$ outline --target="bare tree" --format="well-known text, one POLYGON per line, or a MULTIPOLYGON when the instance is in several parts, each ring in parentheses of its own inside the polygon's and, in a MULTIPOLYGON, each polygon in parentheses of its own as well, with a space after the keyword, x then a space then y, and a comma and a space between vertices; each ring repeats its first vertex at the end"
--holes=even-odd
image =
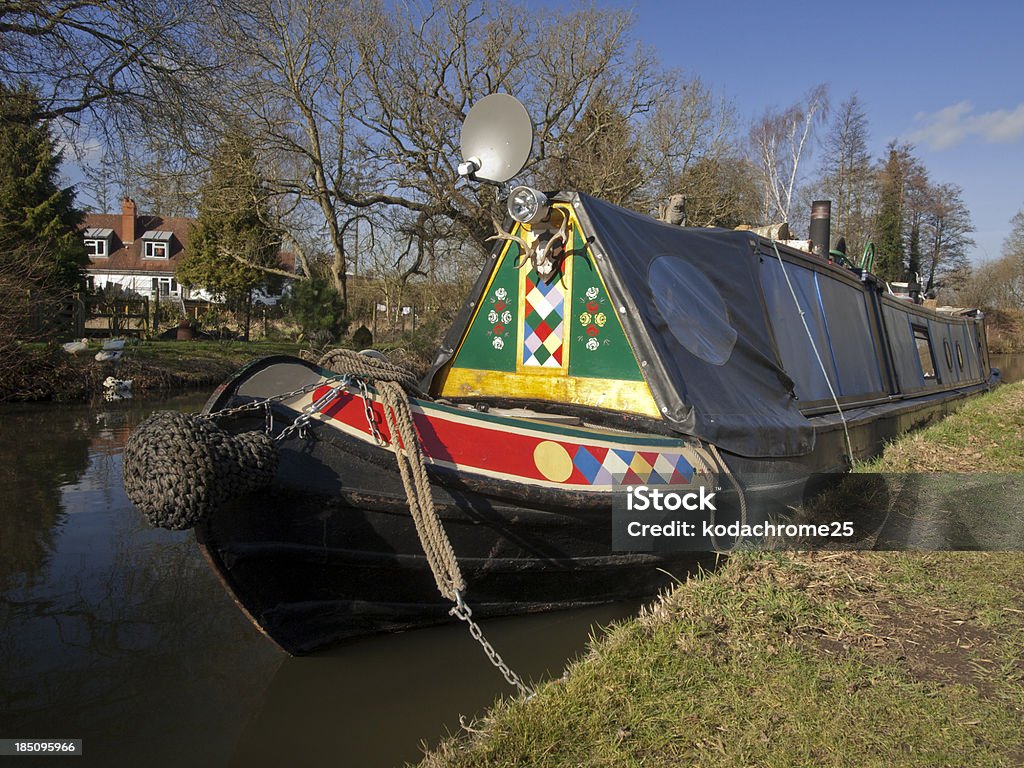
POLYGON ((687 224, 701 226, 731 226, 752 221, 757 217, 756 195, 751 183, 753 170, 741 156, 736 138, 735 112, 730 102, 714 95, 698 78, 677 84, 671 97, 661 100, 640 128, 643 151, 643 165, 649 178, 643 203, 648 211, 653 211, 659 203, 672 195, 681 194, 686 198, 687 224))
POLYGON ((945 278, 968 264, 966 249, 975 244, 970 234, 974 229, 970 214, 962 199, 962 188, 952 184, 937 184, 928 189, 928 201, 922 224, 922 247, 924 258, 923 265, 926 291, 945 285, 945 278))
POLYGON ((384 187, 395 191, 385 202, 450 220, 484 249, 495 199, 494 189, 468 187, 457 174, 459 128, 470 106, 485 95, 499 91, 513 93, 525 102, 535 124, 535 154, 523 172, 523 177, 556 178, 560 162, 590 137, 602 136, 628 148, 631 143, 623 127, 636 116, 647 112, 665 91, 665 78, 655 70, 653 59, 641 48, 628 55, 630 15, 587 7, 567 13, 547 10, 542 14, 524 15, 520 9, 509 6, 490 11, 474 0, 444 0, 404 16, 382 13, 363 27, 372 33, 360 38, 367 93, 366 107, 357 116, 369 155, 378 170, 384 187))
POLYGON ((0 78, 10 83, 27 82, 39 92, 41 102, 38 119, 62 118, 76 124, 88 116, 101 117, 92 126, 99 129, 128 128, 133 120, 160 118, 160 106, 165 100, 182 99, 191 82, 204 74, 191 52, 199 5, 192 0, 5 0, 0 7, 0 78))
POLYGON ((849 254, 856 255, 863 251, 870 226, 870 216, 876 194, 873 162, 868 147, 869 134, 867 117, 857 95, 853 93, 839 108, 833 118, 829 131, 824 140, 820 180, 814 196, 832 200, 832 228, 834 232, 845 237, 849 254))
POLYGON ((1011 229, 1010 233, 1004 241, 1002 247, 1002 257, 1018 261, 1024 268, 1024 208, 1015 214, 1010 221, 1011 229))
MULTIPOLYGON (((524 17, 519 8, 488 9, 473 0, 451 0, 394 10, 379 0, 326 4, 308 0, 228 0, 209 25, 224 71, 208 111, 221 125, 241 120, 261 145, 263 172, 276 196, 275 210, 290 245, 300 251, 314 250, 318 240, 329 250, 332 277, 340 294, 346 294, 355 236, 373 220, 377 229, 390 223, 395 242, 405 242, 399 227, 416 221, 417 256, 423 236, 456 232, 484 250, 498 200, 495 187, 471 185, 458 174, 460 125, 472 104, 496 90, 513 93, 526 101, 537 128, 536 152, 524 174, 542 173, 559 143, 577 135, 577 124, 600 91, 627 120, 651 107, 663 85, 643 51, 627 55, 629 15, 589 9, 524 17)), ((432 248, 423 242, 424 260, 432 248)))
POLYGON ((827 85, 821 84, 810 89, 802 101, 780 111, 768 111, 752 125, 749 138, 752 160, 759 171, 763 194, 762 216, 765 223, 775 220, 789 221, 795 194, 800 181, 800 164, 809 152, 811 139, 818 125, 827 117, 829 106, 827 85))

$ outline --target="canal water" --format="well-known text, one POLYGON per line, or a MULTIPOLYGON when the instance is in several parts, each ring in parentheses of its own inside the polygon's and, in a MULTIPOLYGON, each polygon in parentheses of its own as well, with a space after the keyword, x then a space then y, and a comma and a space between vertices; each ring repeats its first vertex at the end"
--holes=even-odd
MULTIPOLYGON (((74 765, 121 766, 393 766, 416 761, 424 748, 460 728, 460 716, 471 718, 511 691, 461 624, 370 638, 305 658, 288 658, 248 623, 201 559, 191 534, 150 529, 126 498, 121 485, 121 453, 130 430, 156 408, 198 410, 205 396, 189 395, 158 403, 152 400, 91 406, 51 404, 0 407, 0 738, 84 739, 84 755, 74 765)), ((581 611, 485 621, 487 636, 519 673, 534 680, 560 676, 568 660, 583 650, 592 631, 637 611, 637 603, 581 611)), ((1007 382, 1024 379, 1024 355, 994 357, 1007 382)))
POLYGON ((991 355, 991 365, 1000 370, 1003 383, 1011 383, 1024 380, 1024 354, 1003 354, 1001 355, 991 355))
MULTIPOLYGON (((312 657, 290 658, 252 627, 228 597, 199 554, 191 534, 150 529, 122 492, 121 453, 130 430, 154 409, 199 410, 204 398, 192 395, 161 402, 147 401, 92 406, 51 404, 0 407, 0 738, 84 739, 84 755, 72 764, 106 766, 394 766, 419 759, 423 744, 432 745, 511 690, 461 624, 365 639, 312 657)), ((534 680, 560 676, 568 659, 582 651, 592 631, 638 610, 635 604, 482 622, 487 636, 517 672, 534 680)), ((33 757, 33 765, 66 759, 33 757)))

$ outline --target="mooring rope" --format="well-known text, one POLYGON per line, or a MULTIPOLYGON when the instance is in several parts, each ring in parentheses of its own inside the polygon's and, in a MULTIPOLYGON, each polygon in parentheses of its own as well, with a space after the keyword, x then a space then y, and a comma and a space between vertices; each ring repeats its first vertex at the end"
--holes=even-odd
MULTIPOLYGON (((740 525, 744 527, 747 523, 748 510, 744 489, 729 466, 723 459, 717 447, 712 443, 708 443, 708 448, 706 452, 701 445, 688 445, 697 464, 695 468, 699 473, 710 476, 720 473, 727 476, 737 495, 740 506, 740 525)), ((721 551, 718 546, 717 538, 712 533, 711 540, 712 546, 716 552, 721 551)), ((709 523, 714 525, 715 521, 714 511, 711 511, 709 523)))
MULTIPOLYGON (((391 442, 415 527, 437 587, 442 596, 454 603, 449 615, 466 622, 472 635, 481 645, 491 662, 501 673, 506 681, 528 698, 534 693, 505 662, 483 635, 482 630, 472 617, 472 611, 464 599, 466 584, 453 548, 434 505, 430 482, 426 472, 425 462, 412 414, 408 393, 417 389, 416 377, 410 372, 387 361, 343 349, 335 349, 321 357, 318 364, 322 367, 373 382, 381 398, 384 412, 391 434, 391 442)), ((363 398, 369 397, 364 389, 363 398)))
MULTIPOLYGON (((131 435, 124 451, 123 482, 128 496, 152 525, 179 531, 196 525, 232 498, 267 486, 272 482, 279 462, 275 442, 302 429, 319 408, 314 402, 292 424, 272 439, 269 404, 312 392, 322 384, 322 380, 282 394, 208 414, 189 414, 173 411, 157 411, 138 426, 131 435), (267 409, 267 432, 230 433, 214 423, 213 418, 267 409)), ((361 391, 373 436, 385 444, 374 426, 366 382, 374 383, 384 408, 385 418, 391 430, 391 442, 417 534, 440 595, 453 602, 449 614, 468 624, 470 632, 508 682, 529 698, 532 692, 486 640, 465 599, 466 585, 455 552, 436 510, 408 394, 420 394, 414 373, 383 359, 339 348, 323 355, 318 362, 320 367, 344 373, 326 380, 350 384, 353 379, 361 391)))
POLYGON ((803 309, 800 305, 799 301, 775 241, 772 239, 772 245, 795 304, 797 308, 810 343, 829 390, 842 423, 850 464, 854 459, 854 455, 846 418, 816 345, 803 309))
POLYGON ((406 390, 415 388, 417 383, 413 373, 389 362, 345 349, 335 349, 322 356, 318 363, 322 367, 374 382, 384 407, 384 413, 391 432, 391 442, 415 527, 439 592, 452 602, 456 602, 456 593, 464 592, 466 585, 454 551, 434 506, 431 489, 406 390))

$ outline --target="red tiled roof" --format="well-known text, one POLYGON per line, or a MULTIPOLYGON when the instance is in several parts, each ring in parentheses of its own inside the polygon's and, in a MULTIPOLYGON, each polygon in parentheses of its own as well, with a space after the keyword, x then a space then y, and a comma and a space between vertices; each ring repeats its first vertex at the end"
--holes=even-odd
POLYGON ((90 259, 89 269, 121 273, 144 272, 173 274, 189 244, 189 234, 193 219, 184 217, 137 216, 135 225, 136 237, 134 242, 126 246, 121 239, 122 214, 87 214, 81 228, 109 228, 115 230, 109 242, 109 257, 90 259), (165 259, 144 258, 143 234, 152 230, 172 232, 173 236, 169 244, 169 257, 165 259))
MULTIPOLYGON (((115 233, 110 237, 108 257, 91 259, 88 269, 92 271, 107 271, 117 273, 145 272, 167 274, 174 274, 188 246, 190 230, 196 220, 185 217, 167 217, 140 215, 136 217, 135 224, 136 240, 126 247, 121 239, 122 215, 89 213, 79 228, 83 231, 89 228, 110 228, 115 233), (143 234, 150 231, 170 231, 173 236, 169 242, 169 259, 144 259, 143 234)), ((296 260, 294 253, 281 251, 278 257, 282 269, 294 273, 296 260)))

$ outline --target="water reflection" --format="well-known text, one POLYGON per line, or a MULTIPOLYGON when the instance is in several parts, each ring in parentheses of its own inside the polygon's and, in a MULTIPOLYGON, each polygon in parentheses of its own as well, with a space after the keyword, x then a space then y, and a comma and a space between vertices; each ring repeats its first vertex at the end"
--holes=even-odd
POLYGON ((63 419, 56 425, 50 417, 52 407, 34 407, 5 408, 3 437, 0 441, 0 490, 8 500, 0 517, 0 592, 17 581, 31 583, 39 576, 53 547, 53 536, 62 516, 60 486, 77 482, 89 464, 90 431, 87 416, 81 412, 63 419), (60 443, 60 450, 54 450, 55 441, 60 443), (53 433, 60 429, 59 438, 53 433))
MULTIPOLYGON (((280 655, 250 631, 196 553, 190 536, 150 530, 132 508, 121 490, 120 451, 131 428, 154 406, 92 408, 51 405, 3 409, 5 426, 0 445, 5 482, 0 488, 0 505, 5 509, 0 554, 4 582, 0 591, 0 737, 83 738, 86 764, 215 765, 225 762, 240 729, 253 710, 238 707, 238 700, 253 702, 280 662, 280 655), (197 761, 192 737, 205 746, 197 761)), ((204 400, 195 396, 172 401, 168 406, 193 410, 204 400)))
MULTIPOLYGON (((75 765, 213 766, 278 764, 388 766, 418 759, 421 741, 434 742, 459 725, 459 714, 474 715, 510 690, 461 624, 364 640, 312 658, 289 659, 247 622, 202 559, 190 534, 150 529, 127 500, 121 486, 121 451, 131 429, 157 407, 198 410, 206 396, 193 396, 162 403, 124 402, 93 407, 52 405, 0 408, 0 479, 0 620, 0 738, 84 738, 84 755, 75 765)), ((560 675, 566 659, 584 647, 592 622, 604 623, 635 610, 635 604, 486 622, 484 631, 517 671, 529 678, 560 675)))
MULTIPOLYGON (((260 712, 247 729, 229 766, 236 768, 258 765, 286 765, 297 761, 306 766, 395 766, 420 759, 424 745, 434 745, 447 734, 460 729, 460 715, 480 714, 500 696, 513 693, 463 626, 452 625, 369 638, 311 657, 287 658, 268 688, 260 712)), ((491 620, 484 623, 486 635, 516 672, 531 680, 559 678, 567 661, 581 651, 593 629, 637 612, 639 602, 560 613, 491 620)))
POLYGON ((991 355, 991 365, 1001 371, 1001 378, 1004 383, 1011 383, 1024 380, 1024 354, 1002 354, 1002 355, 991 355))

